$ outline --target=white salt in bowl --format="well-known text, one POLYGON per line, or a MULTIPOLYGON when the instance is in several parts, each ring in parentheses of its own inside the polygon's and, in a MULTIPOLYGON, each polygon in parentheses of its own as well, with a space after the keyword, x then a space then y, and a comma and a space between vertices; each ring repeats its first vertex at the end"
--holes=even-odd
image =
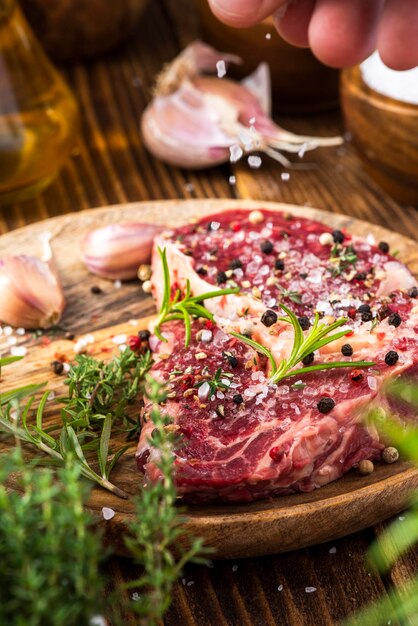
POLYGON ((418 206, 418 68, 402 72, 391 70, 385 66, 376 52, 362 64, 343 71, 341 77, 341 103, 346 126, 369 174, 393 197, 402 203, 418 206))

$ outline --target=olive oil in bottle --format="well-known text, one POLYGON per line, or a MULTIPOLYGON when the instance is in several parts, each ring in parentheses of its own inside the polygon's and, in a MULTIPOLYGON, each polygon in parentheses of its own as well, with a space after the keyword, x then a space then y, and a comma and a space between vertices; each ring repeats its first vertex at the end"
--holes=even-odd
POLYGON ((37 194, 53 180, 72 149, 76 137, 78 116, 76 102, 69 88, 48 59, 30 29, 15 0, 0 0, 0 204, 7 204, 29 198, 37 194))

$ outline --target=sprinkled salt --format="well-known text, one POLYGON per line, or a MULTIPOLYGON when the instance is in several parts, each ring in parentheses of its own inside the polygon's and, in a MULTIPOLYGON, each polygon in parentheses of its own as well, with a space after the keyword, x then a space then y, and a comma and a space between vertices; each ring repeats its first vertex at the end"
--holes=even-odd
POLYGON ((115 280, 114 282, 114 286, 116 289, 120 289, 122 287, 122 283, 121 280, 115 280))
POLYGON ((315 587, 307 586, 309 587, 305 587, 305 592, 308 593, 312 593, 317 591, 317 588, 315 587))
POLYGON ((3 329, 4 334, 7 336, 8 336, 12 335, 13 331, 13 328, 10 326, 5 326, 3 329))
POLYGON ((399 516, 398 515, 398 519, 399 521, 403 521, 405 520, 405 516, 401 516, 403 515, 399 516))
POLYGON ((233 163, 237 162, 243 155, 243 151, 241 147, 237 144, 235 144, 230 147, 230 161, 233 163))
POLYGON ((132 326, 138 326, 139 324, 138 320, 134 319, 130 319, 132 320, 129 320, 129 324, 132 326))
POLYGON ((236 183, 236 177, 232 175, 232 176, 229 177, 229 184, 231 185, 235 185, 236 183))
POLYGON ((372 376, 368 376, 367 379, 367 383, 369 387, 371 390, 375 390, 377 387, 377 380, 376 378, 372 376))
POLYGON ((207 343, 211 341, 212 341, 213 335, 212 331, 206 329, 202 331, 201 336, 201 341, 207 343))
POLYGON ((335 554, 337 551, 336 547, 334 546, 330 548, 329 553, 331 554, 335 554))
POLYGON ((266 33, 265 38, 268 40, 272 39, 271 38, 271 33, 266 33))
POLYGON ((256 120, 256 119, 257 118, 253 117, 249 119, 249 124, 253 125, 254 123, 255 125, 256 120))
POLYGON ((88 344, 94 343, 95 341, 94 335, 90 334, 89 334, 84 337, 85 342, 88 344))
POLYGON ((65 373, 66 371, 66 373, 70 371, 70 367, 69 363, 63 363, 63 369, 65 373))
POLYGON ((95 615, 90 618, 89 626, 107 626, 107 622, 103 615, 95 615))
POLYGON ((287 172, 282 172, 281 175, 281 180, 284 181, 288 181, 290 178, 290 174, 287 172))
POLYGON ((376 52, 360 65, 360 69, 364 82, 370 87, 379 93, 396 99, 400 101, 407 102, 413 104, 418 104, 418 67, 404 71, 396 71, 389 68, 383 63, 378 53, 376 52))
POLYGON ((47 399, 49 401, 50 401, 54 399, 55 397, 55 393, 52 391, 48 394, 47 399))
POLYGON ((253 155, 252 155, 248 157, 248 163, 251 168, 255 168, 256 169, 260 167, 262 163, 262 161, 261 157, 253 155))
POLYGON ((298 153, 298 156, 302 159, 304 156, 307 149, 308 145, 307 143, 304 143, 301 147, 298 153))
POLYGON ((133 601, 138 601, 140 598, 140 594, 137 592, 133 592, 131 597, 133 601))
POLYGON ((103 517, 105 520, 109 520, 113 518, 115 515, 115 511, 112 509, 108 507, 103 507, 102 509, 102 513, 103 517))
POLYGON ((217 74, 218 78, 223 78, 226 74, 226 68, 225 61, 223 60, 219 60, 216 64, 217 74))
POLYGON ((190 586, 194 585, 194 581, 190 580, 192 581, 187 582, 187 586, 190 586))
POLYGON ((284 587, 283 584, 280 584, 277 589, 280 593, 282 591, 284 587))
POLYGON ((25 328, 17 328, 16 330, 16 334, 20 336, 23 336, 24 335, 26 331, 25 328))
POLYGON ((232 571, 235 572, 238 570, 238 565, 233 565, 232 567, 232 571))
POLYGON ((112 339, 113 343, 117 344, 115 345, 125 344, 127 340, 127 335, 125 334, 121 334, 114 336, 112 339))
POLYGON ((7 343, 10 345, 15 345, 17 342, 17 338, 13 336, 9 336, 7 339, 7 343))
POLYGON ((203 384, 199 386, 198 393, 198 397, 200 401, 204 401, 207 400, 210 390, 210 386, 208 382, 204 382, 203 384))
POLYGON ((27 348, 23 346, 12 346, 10 350, 11 355, 14 356, 25 356, 26 352, 27 352, 27 348))

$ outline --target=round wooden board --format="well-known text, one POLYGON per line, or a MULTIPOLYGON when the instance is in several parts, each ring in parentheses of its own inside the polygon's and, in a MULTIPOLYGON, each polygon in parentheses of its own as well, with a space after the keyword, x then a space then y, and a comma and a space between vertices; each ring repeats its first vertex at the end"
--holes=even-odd
MULTIPOLYGON (((96 340, 92 347, 93 354, 101 355, 102 348, 111 345, 111 336, 122 332, 130 334, 147 325, 146 317, 156 313, 151 298, 143 294, 138 283, 126 283, 119 289, 111 282, 89 275, 80 260, 79 250, 82 237, 93 228, 120 221, 140 221, 175 226, 194 218, 229 208, 263 208, 283 210, 324 222, 337 228, 346 228, 351 232, 364 237, 370 234, 389 243, 392 250, 399 249, 399 258, 418 275, 418 247, 416 243, 396 233, 359 220, 310 208, 267 202, 243 200, 181 200, 136 203, 101 208, 55 218, 14 231, 0 238, 0 255, 23 253, 41 255, 40 234, 49 231, 54 234, 53 248, 65 291, 67 306, 61 325, 77 335, 93 333, 96 340), (103 295, 92 295, 90 291, 93 284, 102 287, 103 295), (134 319, 140 319, 139 325, 133 326, 134 319)), ((410 490, 418 486, 418 471, 403 461, 391 466, 378 464, 373 474, 366 477, 352 471, 339 480, 309 494, 297 494, 249 504, 188 506, 187 528, 193 533, 204 537, 216 550, 216 558, 233 558, 257 556, 295 549, 337 538, 365 528, 399 512, 407 504, 410 490)), ((28 337, 20 339, 30 347, 23 362, 8 366, 2 383, 4 390, 25 383, 47 380, 50 388, 58 393, 63 391, 62 379, 52 374, 50 364, 57 352, 72 357, 73 343, 57 335, 48 346, 28 337)), ((118 552, 124 553, 122 534, 133 514, 132 500, 122 500, 99 488, 94 488, 89 503, 105 533, 106 540, 112 543, 118 552), (105 522, 100 512, 104 505, 116 511, 113 519, 105 522)), ((141 480, 135 466, 133 445, 113 474, 113 481, 131 495, 136 494, 141 480)), ((0 338, 0 355, 8 354, 7 338, 0 338)))

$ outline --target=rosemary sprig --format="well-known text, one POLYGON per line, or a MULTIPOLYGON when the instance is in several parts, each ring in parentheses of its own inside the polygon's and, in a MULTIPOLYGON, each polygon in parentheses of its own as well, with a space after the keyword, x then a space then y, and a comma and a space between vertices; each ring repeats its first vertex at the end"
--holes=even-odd
POLYGON ((300 292, 296 291, 292 291, 284 288, 280 285, 277 285, 281 293, 281 297, 283 298, 287 298, 293 302, 297 304, 301 304, 302 302, 301 296, 300 292))
POLYGON ((331 268, 332 276, 339 276, 350 264, 354 266, 357 261, 357 255, 352 245, 342 247, 336 243, 332 248, 330 258, 330 263, 335 266, 331 268))
POLYGON ((348 320, 344 317, 330 324, 319 323, 319 316, 317 312, 312 326, 306 338, 297 317, 293 312, 284 305, 280 304, 281 308, 286 312, 287 316, 278 319, 289 323, 293 326, 294 332, 293 346, 289 358, 282 360, 278 365, 273 354, 269 349, 255 341, 239 333, 231 332, 231 334, 240 340, 268 358, 271 368, 270 378, 273 383, 277 383, 288 377, 298 376, 305 373, 330 369, 349 367, 361 368, 373 366, 375 362, 359 361, 348 362, 342 361, 327 362, 296 369, 292 369, 310 354, 326 345, 343 337, 352 330, 348 329, 332 334, 334 330, 344 325, 348 320))
POLYGON ((157 465, 162 475, 162 480, 148 485, 142 490, 135 503, 137 514, 134 522, 129 526, 133 536, 125 538, 125 543, 137 562, 143 566, 144 571, 139 580, 132 580, 124 588, 140 590, 137 600, 129 607, 142 618, 138 623, 142 626, 154 626, 159 624, 170 603, 172 589, 173 585, 180 575, 186 563, 191 562, 203 564, 208 562, 204 557, 211 551, 203 545, 202 539, 188 536, 186 541, 184 526, 185 519, 183 510, 176 507, 176 491, 174 483, 174 463, 173 448, 178 442, 178 437, 165 427, 170 423, 170 418, 161 414, 158 405, 166 399, 166 389, 158 382, 148 375, 145 393, 153 405, 149 414, 154 426, 152 437, 149 441, 151 447, 157 449, 159 458, 157 465))
POLYGON ((239 293, 239 287, 214 290, 203 294, 199 296, 191 296, 190 281, 187 279, 184 295, 180 288, 176 289, 173 295, 171 293, 172 289, 168 264, 166 254, 166 249, 158 248, 163 268, 164 286, 164 293, 159 315, 154 327, 154 333, 161 341, 168 341, 161 333, 161 326, 166 322, 173 320, 183 320, 185 327, 185 347, 189 347, 191 336, 191 321, 192 317, 201 317, 213 321, 213 316, 202 304, 203 301, 224 295, 235 294, 239 293))

